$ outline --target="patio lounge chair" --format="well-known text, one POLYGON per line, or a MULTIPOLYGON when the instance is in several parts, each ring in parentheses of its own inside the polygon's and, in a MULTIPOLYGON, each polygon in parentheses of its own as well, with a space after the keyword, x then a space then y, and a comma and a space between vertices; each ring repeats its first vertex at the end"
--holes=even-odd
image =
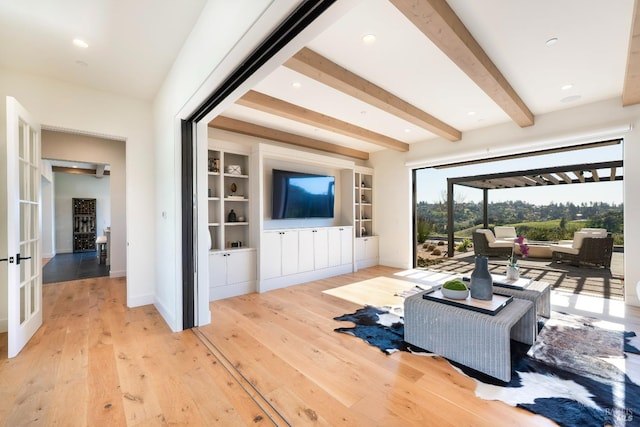
POLYGON ((582 229, 581 231, 575 232, 573 241, 554 245, 550 245, 552 252, 552 260, 555 262, 568 262, 576 266, 586 265, 601 266, 605 268, 610 268, 613 249, 613 238, 601 229, 582 229))
POLYGON ((487 229, 479 229, 473 232, 474 253, 479 256, 502 256, 507 257, 511 256, 513 248, 513 241, 505 240, 497 240, 491 230, 487 229))
POLYGON ((495 226, 494 229, 495 236, 497 240, 508 240, 513 241, 519 236, 517 236, 515 227, 511 226, 495 226))

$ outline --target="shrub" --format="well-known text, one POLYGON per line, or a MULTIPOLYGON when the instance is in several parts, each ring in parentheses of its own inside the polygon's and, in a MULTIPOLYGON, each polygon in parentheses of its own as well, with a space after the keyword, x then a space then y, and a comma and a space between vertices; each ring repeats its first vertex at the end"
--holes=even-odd
POLYGON ((432 221, 429 221, 423 218, 419 218, 417 225, 417 242, 422 243, 426 241, 426 240, 433 231, 434 225, 432 221))
POLYGON ((471 247, 471 243, 470 239, 464 239, 457 247, 456 249, 461 252, 465 252, 471 247))
POLYGON ((432 251, 432 255, 437 256, 442 255, 442 251, 441 253, 440 249, 435 249, 432 251))

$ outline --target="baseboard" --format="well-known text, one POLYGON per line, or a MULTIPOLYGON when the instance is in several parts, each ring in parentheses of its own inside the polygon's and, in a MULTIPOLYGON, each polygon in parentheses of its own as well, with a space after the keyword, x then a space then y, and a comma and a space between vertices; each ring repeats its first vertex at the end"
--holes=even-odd
POLYGON ((0 333, 3 333, 8 331, 8 319, 0 319, 0 333))
POLYGON ((170 310, 169 310, 156 298, 153 303, 155 307, 163 318, 164 320, 173 332, 177 332, 180 331, 175 318, 172 314, 170 310))
POLYGON ((150 305, 155 303, 155 295, 151 294, 147 295, 146 295, 131 297, 127 296, 127 306, 130 307, 138 307, 146 305, 150 305))
POLYGON ((353 268, 351 264, 346 264, 344 265, 306 272, 284 276, 263 280, 259 283, 257 291, 261 293, 268 291, 298 284, 322 279, 339 275, 351 273, 353 272, 353 268))
POLYGON ((52 258, 57 254, 54 252, 52 253, 43 253, 41 256, 41 258, 46 259, 52 258))
POLYGON ((111 270, 110 271, 109 276, 112 278, 121 277, 125 277, 126 275, 126 270, 117 271, 111 270))

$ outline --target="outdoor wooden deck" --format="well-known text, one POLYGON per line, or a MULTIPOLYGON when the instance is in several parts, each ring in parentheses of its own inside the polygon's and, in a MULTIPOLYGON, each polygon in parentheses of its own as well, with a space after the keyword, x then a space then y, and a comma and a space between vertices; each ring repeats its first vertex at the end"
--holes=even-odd
MULTIPOLYGON (((591 295, 606 298, 624 300, 624 284, 623 253, 614 252, 612 259, 612 265, 610 269, 591 267, 578 267, 567 264, 554 263, 551 259, 537 259, 533 258, 521 259, 517 262, 520 267, 521 275, 530 277, 536 280, 550 282, 552 289, 577 294, 591 295)), ((472 273, 474 266, 474 256, 473 251, 459 254, 439 264, 431 266, 428 269, 454 272, 467 275, 472 273)), ((492 256, 489 260, 489 267, 491 272, 497 274, 505 274, 506 266, 506 260, 492 256)))

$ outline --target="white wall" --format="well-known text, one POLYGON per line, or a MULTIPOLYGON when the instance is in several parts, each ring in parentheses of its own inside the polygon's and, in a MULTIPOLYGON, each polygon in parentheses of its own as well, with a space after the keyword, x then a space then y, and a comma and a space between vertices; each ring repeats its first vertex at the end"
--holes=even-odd
POLYGON ((51 258, 55 256, 54 205, 54 197, 55 187, 51 163, 44 159, 41 164, 41 172, 42 176, 41 181, 41 250, 42 258, 51 258))
MULTIPOLYGON (((60 173, 54 173, 55 185, 55 213, 56 253, 73 253, 73 219, 72 198, 96 198, 96 236, 104 235, 103 229, 111 224, 111 213, 110 180, 109 176, 98 179, 91 175, 87 175, 60 173)), ((124 256, 112 253, 111 258, 124 258, 124 256)))
POLYGON ((640 180, 640 170, 634 166, 640 158, 640 105, 623 108, 619 98, 538 116, 535 125, 527 128, 521 128, 512 123, 508 123, 465 133, 461 141, 453 142, 437 139, 411 145, 409 153, 398 153, 385 150, 372 155, 371 160, 375 168, 376 209, 377 229, 380 236, 380 264, 405 268, 412 267, 413 259, 411 217, 411 177, 411 167, 431 166, 456 161, 470 160, 596 141, 617 137, 624 137, 624 171, 625 263, 626 302, 640 306, 640 301, 635 293, 635 284, 640 281, 640 264, 631 261, 640 258, 640 246, 633 244, 640 241, 640 223, 634 220, 640 210, 640 194, 637 190, 640 180))
MULTIPOLYGON (((132 307, 153 302, 155 275, 155 258, 149 248, 153 248, 155 240, 153 214, 155 180, 155 170, 151 155, 153 151, 151 103, 128 97, 86 88, 39 76, 20 73, 0 67, 0 95, 2 102, 0 122, 5 126, 4 98, 8 95, 15 97, 45 128, 73 131, 81 134, 102 135, 126 141, 126 175, 127 179, 126 198, 126 231, 122 231, 122 239, 126 238, 126 250, 127 282, 127 304, 132 307)), ((0 133, 0 141, 4 141, 7 135, 4 131, 0 133)), ((0 193, 5 188, 0 180, 0 193)))
MULTIPOLYGON (((157 240, 155 245, 156 269, 155 305, 171 328, 175 331, 182 329, 182 292, 181 221, 180 204, 181 190, 180 119, 185 119, 224 79, 259 42, 291 9, 298 1, 240 0, 232 2, 221 0, 210 0, 204 8, 198 21, 182 49, 154 102, 153 116, 155 135, 154 159, 156 164, 155 187, 156 203, 153 215, 157 240)), ((206 139, 202 143, 206 146, 206 139)))

